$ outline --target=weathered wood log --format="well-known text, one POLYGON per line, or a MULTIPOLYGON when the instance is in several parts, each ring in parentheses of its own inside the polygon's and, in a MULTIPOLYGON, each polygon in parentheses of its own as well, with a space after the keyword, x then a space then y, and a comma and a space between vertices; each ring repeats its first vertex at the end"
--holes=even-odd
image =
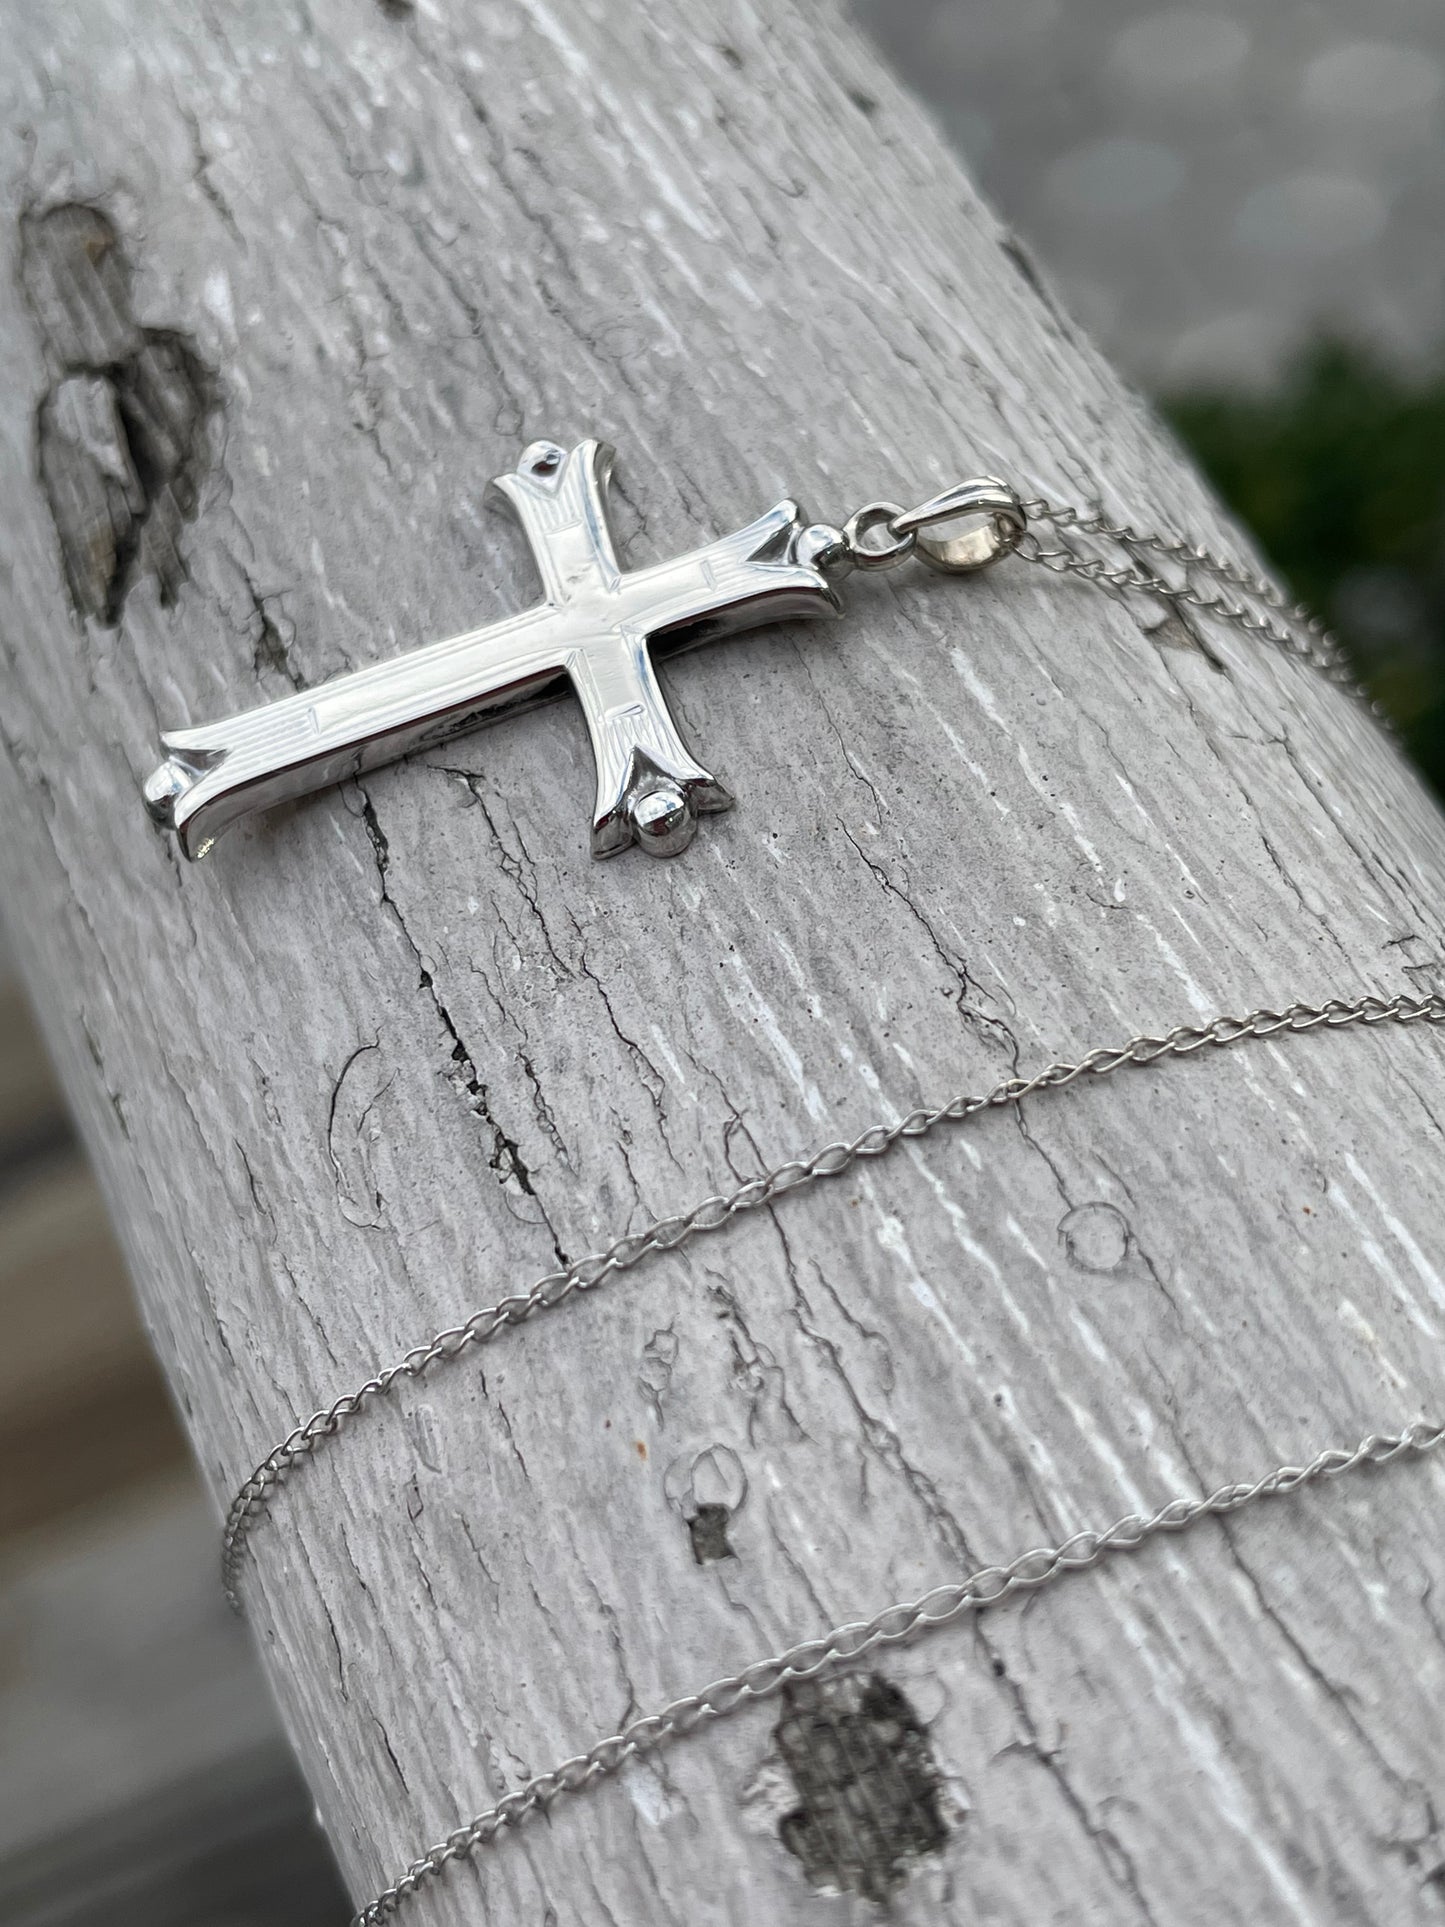
MULTIPOLYGON (((17 948, 123 1235, 155 1341, 218 1500, 305 1413, 461 1315, 650 1217, 873 1120, 1069 1051, 1229 1008, 1445 984, 1445 821, 1354 702, 1264 647, 1010 565, 968 586, 912 574, 859 585, 843 623, 762 633, 689 656, 667 679, 687 732, 741 799, 676 863, 588 863, 586 750, 574 705, 558 702, 276 815, 186 868, 139 807, 160 728, 213 717, 522 606, 532 593, 523 542, 479 497, 533 436, 602 434, 619 447, 624 561, 670 555, 791 491, 829 517, 977 469, 1238 545, 1196 477, 1068 321, 920 116, 825 4, 568 0, 182 7, 97 0, 9 15, 1 278, 5 888, 17 948)), ((1441 1038, 1359 1031, 1217 1054, 1070 1092, 927 1141, 583 1297, 395 1397, 309 1465, 256 1533, 246 1592, 283 1713, 358 1901, 466 1815, 642 1710, 796 1638, 1067 1530, 1414 1416, 1439 1388, 1441 1038)), ((1442 1470, 1431 1464, 1325 1489, 937 1635, 831 1696, 753 1710, 600 1786, 417 1895, 414 1922, 650 1923, 894 1919, 1389 1922, 1427 1918, 1442 1884, 1442 1470)))

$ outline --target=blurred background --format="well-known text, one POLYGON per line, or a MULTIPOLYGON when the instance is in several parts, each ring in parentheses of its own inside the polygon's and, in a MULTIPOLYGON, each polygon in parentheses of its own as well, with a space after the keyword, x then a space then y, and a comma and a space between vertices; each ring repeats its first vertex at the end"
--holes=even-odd
MULTIPOLYGON (((1437 237, 1445 228, 1445 8, 1436 0, 1241 0, 1184 9, 1123 0, 856 0, 856 14, 887 60, 929 104, 984 189, 1098 340, 1168 416, 1297 590, 1337 628, 1433 782, 1445 791, 1445 264, 1437 237)), ((348 1912, 239 1627, 221 1604, 211 1519, 137 1322, 123 1268, 19 993, 0 950, 0 1494, 0 1911, 10 1927, 341 1927, 348 1912)))
POLYGON ((201 1492, 138 1318, 98 1191, 85 1165, 17 985, 0 951, 0 1467, 0 1921, 11 1927, 344 1927, 347 1908, 242 1629, 219 1592, 216 1523, 201 1492))

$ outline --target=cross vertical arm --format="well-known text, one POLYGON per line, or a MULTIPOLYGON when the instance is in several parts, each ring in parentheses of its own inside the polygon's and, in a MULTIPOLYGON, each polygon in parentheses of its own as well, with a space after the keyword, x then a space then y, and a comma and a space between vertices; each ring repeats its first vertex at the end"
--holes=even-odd
POLYGON ((607 513, 606 492, 616 457, 612 446, 590 438, 567 451, 555 442, 540 440, 528 446, 514 470, 494 477, 489 491, 506 504, 524 529, 542 582, 544 602, 560 608, 589 591, 606 595, 616 590, 620 575, 607 513))

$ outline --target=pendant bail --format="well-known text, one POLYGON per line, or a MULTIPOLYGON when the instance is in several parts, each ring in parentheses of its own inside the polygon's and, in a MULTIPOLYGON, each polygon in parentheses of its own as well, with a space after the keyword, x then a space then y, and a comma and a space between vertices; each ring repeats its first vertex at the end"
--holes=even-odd
POLYGON ((974 573, 1014 551, 1027 529, 1027 514, 1017 492, 999 477, 981 477, 958 483, 916 507, 897 513, 888 524, 890 533, 898 537, 914 536, 914 553, 930 567, 947 574, 974 573), (964 525, 957 533, 933 536, 925 531, 953 523, 964 525))

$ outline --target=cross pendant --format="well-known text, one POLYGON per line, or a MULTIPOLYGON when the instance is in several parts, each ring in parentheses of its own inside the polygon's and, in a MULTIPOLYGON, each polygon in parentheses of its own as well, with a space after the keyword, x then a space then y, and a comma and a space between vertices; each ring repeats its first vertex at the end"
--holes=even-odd
POLYGON ((491 711, 537 700, 568 681, 583 708, 597 769, 591 851, 605 858, 636 842, 655 855, 674 855, 690 842, 698 814, 727 809, 733 798, 690 753, 678 733, 655 673, 652 648, 676 649, 765 623, 836 612, 840 601, 817 562, 840 541, 837 530, 806 527, 797 505, 785 499, 744 529, 670 561, 626 573, 617 563, 605 510, 613 450, 588 440, 568 452, 548 441, 531 444, 516 469, 491 484, 522 521, 543 583, 542 602, 514 616, 209 725, 168 732, 161 738, 166 760, 145 783, 145 803, 156 822, 175 832, 186 857, 200 858, 228 824, 243 815, 325 787, 472 727, 491 711))

